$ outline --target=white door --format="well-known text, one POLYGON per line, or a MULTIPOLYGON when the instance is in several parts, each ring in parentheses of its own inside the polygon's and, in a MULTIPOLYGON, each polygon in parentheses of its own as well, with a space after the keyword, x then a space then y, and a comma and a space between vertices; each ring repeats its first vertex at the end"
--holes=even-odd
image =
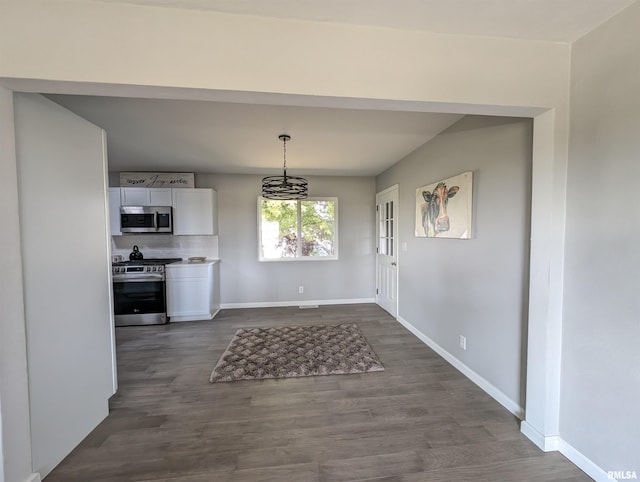
POLYGON ((397 235, 398 229, 398 186, 396 185, 381 192, 376 195, 377 234, 376 261, 376 303, 396 318, 398 309, 398 284, 397 257, 398 239, 397 235))

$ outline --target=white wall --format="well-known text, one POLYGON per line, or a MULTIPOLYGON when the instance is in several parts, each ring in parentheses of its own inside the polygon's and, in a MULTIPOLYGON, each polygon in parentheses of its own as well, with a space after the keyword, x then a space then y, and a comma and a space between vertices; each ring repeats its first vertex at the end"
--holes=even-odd
POLYGON ((44 476, 68 454, 108 413, 108 399, 113 393, 112 333, 110 268, 106 204, 106 162, 102 130, 41 96, 30 94, 16 94, 14 98, 19 207, 23 269, 32 450, 33 468, 44 476))
POLYGON ((470 116, 463 119, 414 152, 377 178, 377 191, 399 183, 399 243, 406 243, 407 250, 399 250, 399 316, 498 389, 509 400, 508 405, 521 414, 524 403, 528 276, 531 181, 532 120, 470 116), (465 172, 473 170, 474 180, 473 238, 469 240, 422 238, 414 237, 416 188, 465 172), (458 338, 460 334, 467 337, 467 351, 459 349, 458 338))
POLYGON ((15 153, 15 140, 13 122, 13 94, 0 86, 0 138, 2 139, 0 151, 0 223, 0 243, 2 255, 0 261, 0 416, 1 423, 0 442, 4 464, 0 464, 0 481, 3 477, 7 482, 24 481, 31 473, 31 453, 25 324, 23 301, 22 274, 22 258, 20 244, 17 180, 15 153))
POLYGON ((111 84, 299 94, 304 95, 507 106, 553 107, 565 104, 570 46, 561 43, 423 33, 415 31, 245 16, 176 8, 158 8, 113 2, 81 2, 70 0, 5 0, 0 21, 0 44, 4 48, 0 63, 0 77, 107 83, 111 84))
POLYGON ((299 302, 372 300, 374 296, 374 260, 373 256, 375 229, 374 221, 375 187, 374 177, 319 177, 309 176, 309 195, 319 197, 338 197, 339 239, 339 260, 313 261, 258 262, 257 201, 261 186, 261 177, 252 175, 200 175, 196 176, 198 187, 212 187, 218 191, 219 238, 221 284, 221 301, 223 306, 232 306, 252 304, 295 304, 299 302), (299 285, 304 286, 304 294, 298 294, 299 285))
POLYGON ((640 419, 637 414, 640 403, 640 299, 638 295, 640 260, 638 241, 640 234, 640 204, 637 199, 640 188, 640 37, 637 32, 640 21, 640 6, 638 3, 574 44, 571 79, 571 125, 568 178, 565 294, 561 407, 561 438, 606 471, 615 470, 634 470, 640 478, 640 419))

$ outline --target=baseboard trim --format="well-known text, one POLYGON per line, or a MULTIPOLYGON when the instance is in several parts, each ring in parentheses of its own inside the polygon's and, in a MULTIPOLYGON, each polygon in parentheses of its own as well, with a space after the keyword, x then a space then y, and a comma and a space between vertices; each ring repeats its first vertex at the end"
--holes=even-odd
POLYGON ((507 396, 500 390, 476 372, 474 371, 415 327, 409 322, 398 315, 397 320, 423 342, 441 356, 463 374, 482 389, 515 416, 521 420, 524 418, 524 409, 518 404, 507 396))
POLYGON ((580 469, 597 482, 609 482, 614 479, 609 477, 607 472, 602 469, 576 449, 560 437, 559 435, 545 436, 524 420, 521 424, 521 432, 530 440, 544 452, 558 451, 580 469))
POLYGON ((319 300, 290 301, 268 302, 233 303, 225 303, 221 304, 221 309, 253 308, 282 307, 291 307, 321 305, 332 305, 355 304, 375 303, 375 298, 363 298, 361 299, 341 299, 319 300))
POLYGON ((557 451, 559 447, 560 439, 559 435, 545 436, 536 429, 525 420, 524 419, 521 423, 520 429, 523 434, 539 448, 544 452, 557 451))
POLYGON ((41 482, 41 477, 39 473, 32 473, 26 478, 24 482, 41 482))
POLYGON ((560 437, 558 450, 568 459, 589 476, 597 482, 609 482, 614 479, 604 470, 572 446, 562 439, 560 437))

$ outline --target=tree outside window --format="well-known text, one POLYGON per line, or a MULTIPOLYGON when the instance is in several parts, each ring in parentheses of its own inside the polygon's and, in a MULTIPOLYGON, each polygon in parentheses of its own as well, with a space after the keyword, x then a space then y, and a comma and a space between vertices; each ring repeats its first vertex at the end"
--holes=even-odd
POLYGON ((259 212, 260 260, 322 259, 337 259, 337 198, 317 198, 313 199, 284 201, 259 198, 259 212))

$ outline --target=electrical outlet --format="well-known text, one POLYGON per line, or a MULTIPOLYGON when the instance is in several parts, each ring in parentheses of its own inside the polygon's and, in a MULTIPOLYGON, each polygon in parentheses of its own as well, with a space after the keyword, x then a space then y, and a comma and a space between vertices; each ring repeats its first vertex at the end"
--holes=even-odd
POLYGON ((299 286, 299 291, 298 289, 299 294, 303 294, 304 292, 304 286, 299 286))
POLYGON ((459 335, 459 345, 462 350, 466 350, 466 337, 462 335, 459 335))

